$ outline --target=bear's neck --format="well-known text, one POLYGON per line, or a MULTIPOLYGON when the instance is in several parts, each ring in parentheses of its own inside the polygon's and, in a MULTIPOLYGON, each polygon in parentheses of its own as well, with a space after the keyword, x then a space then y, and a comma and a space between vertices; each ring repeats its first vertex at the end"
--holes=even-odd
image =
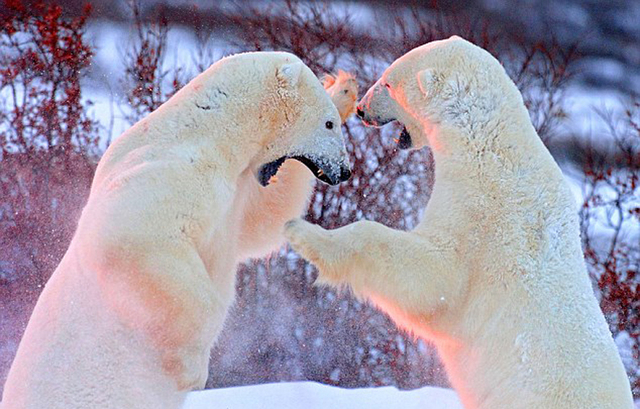
POLYGON ((457 197, 459 202, 465 202, 464 198, 470 195, 484 195, 489 187, 503 189, 502 196, 519 195, 523 184, 532 179, 557 182, 562 175, 557 165, 533 128, 524 105, 521 110, 513 110, 475 127, 475 134, 470 133, 470 129, 461 129, 457 127, 440 127, 438 138, 442 142, 440 149, 434 149, 435 173, 435 189, 445 193, 447 197, 457 197))
MULTIPOLYGON (((197 82, 186 86, 165 103, 136 126, 139 130, 155 128, 156 132, 139 132, 139 143, 157 146, 161 149, 169 149, 178 142, 183 146, 189 147, 194 158, 204 168, 212 168, 219 172, 223 169, 228 180, 236 180, 249 166, 253 157, 262 149, 261 143, 269 131, 268 127, 257 119, 261 117, 262 102, 256 97, 246 85, 236 87, 231 80, 217 85, 207 84, 208 94, 204 95, 197 82), (147 140, 153 134, 154 140, 147 140)), ((251 82, 261 83, 254 77, 251 82)))

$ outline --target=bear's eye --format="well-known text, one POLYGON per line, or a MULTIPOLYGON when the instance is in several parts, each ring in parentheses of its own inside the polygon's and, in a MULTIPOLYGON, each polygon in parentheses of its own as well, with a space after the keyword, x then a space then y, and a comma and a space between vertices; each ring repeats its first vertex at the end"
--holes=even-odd
POLYGON ((391 88, 390 85, 391 84, 386 83, 383 85, 387 88, 391 88))
POLYGON ((348 90, 344 90, 343 93, 346 94, 350 91, 348 90))
POLYGON ((333 123, 332 121, 327 121, 325 124, 326 128, 329 129, 333 129, 334 124, 333 123))

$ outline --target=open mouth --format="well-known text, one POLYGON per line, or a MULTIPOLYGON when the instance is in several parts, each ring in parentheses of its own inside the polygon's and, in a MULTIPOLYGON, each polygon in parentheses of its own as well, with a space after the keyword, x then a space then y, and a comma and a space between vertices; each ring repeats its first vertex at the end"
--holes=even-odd
POLYGON ((293 156, 285 156, 261 166, 257 175, 258 181, 263 187, 267 186, 283 164, 288 159, 295 159, 307 166, 317 179, 332 186, 346 180, 350 177, 350 171, 347 169, 341 169, 338 176, 333 174, 337 172, 330 171, 331 168, 328 163, 320 163, 308 157, 300 155, 295 155, 293 156))
POLYGON ((279 169, 286 159, 286 157, 281 157, 281 158, 265 164, 260 167, 257 177, 259 183, 265 188, 269 184, 272 177, 275 176, 279 169))
POLYGON ((299 161, 309 168, 309 169, 314 175, 317 178, 321 181, 330 185, 337 185, 341 181, 334 178, 330 178, 324 170, 320 166, 310 159, 304 156, 296 155, 291 158, 299 161))
POLYGON ((403 126, 403 127, 400 134, 398 138, 394 138, 394 141, 398 144, 398 148, 403 150, 408 149, 412 147, 412 141, 411 136, 405 126, 403 126))
POLYGON ((398 147, 401 149, 407 149, 411 148, 412 144, 412 140, 410 135, 406 127, 403 126, 403 128, 398 139, 398 147))

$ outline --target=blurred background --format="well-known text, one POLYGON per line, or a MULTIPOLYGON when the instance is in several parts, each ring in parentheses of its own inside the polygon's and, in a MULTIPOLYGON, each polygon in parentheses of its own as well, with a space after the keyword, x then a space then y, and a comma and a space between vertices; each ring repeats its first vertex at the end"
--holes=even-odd
MULTIPOLYGON (((573 187, 580 218, 584 250, 594 290, 609 323, 630 378, 635 398, 640 398, 640 98, 640 1, 546 0, 391 1, 257 2, 74 0, 53 2, 5 0, 0 4, 0 386, 4 380, 37 297, 66 250, 86 198, 95 166, 108 144, 139 119, 156 108, 193 77, 226 54, 252 50, 285 50, 297 54, 319 76, 342 69, 356 74, 361 92, 367 89, 392 61, 418 45, 457 34, 487 49, 501 61, 522 92, 533 123, 573 187)), ((239 266, 237 282, 238 298, 210 360, 209 388, 280 381, 309 380, 345 387, 394 385, 402 389, 448 384, 433 347, 397 329, 383 313, 348 294, 313 285, 317 272, 286 247, 266 259, 249 261, 239 266)), ((433 182, 433 165, 429 150, 399 151, 393 141, 400 129, 366 129, 353 117, 343 127, 354 173, 350 181, 334 188, 318 183, 305 218, 330 229, 361 219, 374 220, 398 229, 411 229, 419 221, 433 182)))

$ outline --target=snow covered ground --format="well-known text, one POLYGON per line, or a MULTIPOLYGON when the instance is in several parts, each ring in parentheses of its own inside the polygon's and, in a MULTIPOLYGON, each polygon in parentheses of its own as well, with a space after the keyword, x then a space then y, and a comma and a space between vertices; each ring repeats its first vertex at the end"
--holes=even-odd
MULTIPOLYGON (((320 409, 337 408, 360 409, 464 409, 454 390, 435 387, 425 387, 409 391, 401 391, 393 387, 386 387, 351 389, 345 389, 312 382, 293 382, 289 383, 275 383, 207 390, 190 393, 182 409, 320 409)), ((640 409, 640 399, 635 402, 635 409, 640 409)))
MULTIPOLYGON (((425 387, 409 391, 401 391, 393 387, 386 387, 351 389, 345 389, 312 382, 292 382, 282 383, 264 384, 199 391, 190 393, 185 402, 182 409, 320 409, 337 408, 360 409, 464 409, 456 393, 450 389, 434 387, 425 387)), ((640 400, 636 400, 635 408, 640 409, 640 400)))
POLYGON ((218 389, 195 392, 190 393, 182 409, 210 409, 214 408, 237 409, 319 409, 335 408, 368 409, 463 409, 456 393, 449 389, 429 387, 408 391, 400 391, 393 387, 388 387, 353 389, 344 389, 312 382, 298 382, 296 383, 276 383, 218 389))

